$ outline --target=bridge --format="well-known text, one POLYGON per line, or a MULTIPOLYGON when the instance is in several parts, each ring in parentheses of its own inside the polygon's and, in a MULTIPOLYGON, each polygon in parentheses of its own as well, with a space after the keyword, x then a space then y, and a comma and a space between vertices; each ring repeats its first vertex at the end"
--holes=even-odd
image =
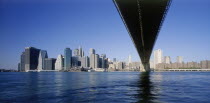
POLYGON ((150 58, 154 45, 159 33, 161 27, 163 23, 164 19, 169 7, 170 7, 171 0, 113 0, 114 3, 119 13, 134 44, 140 57, 141 61, 143 65, 143 70, 148 71, 150 71, 150 64, 149 62, 150 58))

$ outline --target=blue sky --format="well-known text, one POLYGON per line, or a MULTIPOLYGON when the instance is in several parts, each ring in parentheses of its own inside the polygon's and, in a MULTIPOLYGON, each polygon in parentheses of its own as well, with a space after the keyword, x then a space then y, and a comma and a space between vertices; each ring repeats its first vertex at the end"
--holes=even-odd
MULTIPOLYGON (((131 54, 133 61, 139 61, 139 57, 120 17, 112 1, 113 0, 0 0, 0 68, 17 68, 17 64, 20 60, 20 55, 25 47, 32 46, 48 51, 49 58, 50 57, 56 58, 58 54, 63 54, 64 47, 69 47, 72 49, 76 49, 80 44, 85 51, 85 55, 88 55, 89 48, 93 48, 96 49, 96 53, 101 54, 105 53, 111 59, 115 57, 119 60, 126 60, 129 54, 131 54)), ((209 14, 210 6, 210 0, 173 0, 172 4, 165 20, 154 49, 163 49, 163 56, 171 56, 173 62, 177 56, 183 56, 185 61, 198 61, 206 59, 210 59, 210 49, 209 45, 210 37, 210 12, 209 14)))

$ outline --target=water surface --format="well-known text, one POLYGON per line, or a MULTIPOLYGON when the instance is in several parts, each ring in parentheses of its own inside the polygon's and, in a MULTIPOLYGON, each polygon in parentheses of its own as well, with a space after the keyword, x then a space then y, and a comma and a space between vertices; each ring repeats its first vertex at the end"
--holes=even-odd
POLYGON ((51 72, 29 73, 9 72, 11 73, 0 73, 0 103, 35 103, 39 102, 44 103, 75 103, 82 102, 86 103, 90 102, 99 103, 139 103, 178 103, 210 103, 210 72, 151 72, 150 74, 137 72, 51 72))

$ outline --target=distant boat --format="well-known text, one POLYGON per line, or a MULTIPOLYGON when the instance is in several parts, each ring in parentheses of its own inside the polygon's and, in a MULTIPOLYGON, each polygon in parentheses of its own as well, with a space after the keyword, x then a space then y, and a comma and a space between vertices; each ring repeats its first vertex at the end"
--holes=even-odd
POLYGON ((91 69, 89 70, 87 71, 89 72, 95 72, 95 70, 91 69))

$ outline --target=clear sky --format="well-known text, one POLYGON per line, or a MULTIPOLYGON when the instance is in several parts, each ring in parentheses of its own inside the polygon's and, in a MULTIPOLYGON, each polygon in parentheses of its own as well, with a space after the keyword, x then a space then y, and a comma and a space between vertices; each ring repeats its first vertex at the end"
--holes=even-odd
MULTIPOLYGON (((119 60, 125 61, 130 53, 131 53, 133 61, 140 61, 138 55, 122 21, 112 1, 113 0, 0 0, 0 68, 16 69, 17 65, 20 60, 20 55, 25 47, 31 46, 48 51, 49 57, 57 58, 57 54, 63 54, 65 47, 69 47, 72 49, 76 49, 81 45, 85 51, 85 55, 89 55, 89 48, 93 48, 96 49, 96 53, 101 54, 105 53, 111 59, 115 57, 119 60)), ((176 56, 183 56, 185 61, 198 61, 206 59, 210 59, 210 11, 210 0, 173 0, 172 4, 170 8, 156 43, 154 49, 163 49, 163 56, 171 56, 172 60, 175 61, 176 56)))

